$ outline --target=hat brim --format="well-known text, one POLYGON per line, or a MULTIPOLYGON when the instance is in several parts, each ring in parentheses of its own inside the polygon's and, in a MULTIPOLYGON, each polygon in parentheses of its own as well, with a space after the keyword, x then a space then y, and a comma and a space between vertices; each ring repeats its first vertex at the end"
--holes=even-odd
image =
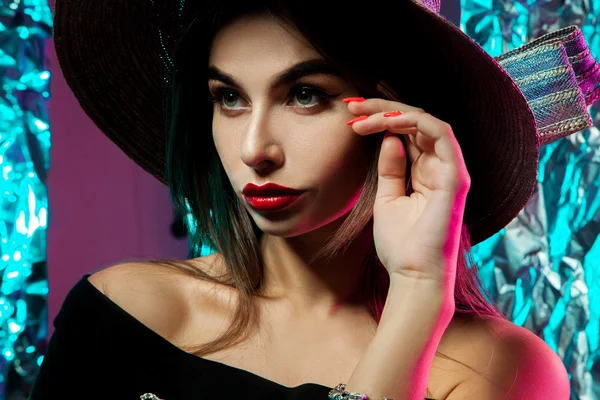
MULTIPOLYGON (((472 244, 476 244, 495 234, 516 217, 529 200, 537 180, 539 145, 534 116, 519 88, 501 66, 476 43, 453 24, 422 6, 411 1, 396 1, 387 6, 386 15, 402 15, 410 24, 381 23, 379 37, 413 37, 399 44, 399 50, 410 56, 410 61, 383 66, 383 78, 394 87, 398 87, 407 103, 419 107, 450 124, 462 150, 472 181, 465 210, 465 221, 470 228, 472 244)), ((55 4, 54 41, 57 55, 64 77, 84 111, 103 132, 132 160, 165 184, 165 126, 163 108, 166 68, 160 52, 161 44, 156 33, 159 28, 168 36, 168 27, 161 25, 147 0, 108 1, 57 0, 55 4)), ((177 12, 176 1, 153 0, 162 4, 165 16, 177 12)))

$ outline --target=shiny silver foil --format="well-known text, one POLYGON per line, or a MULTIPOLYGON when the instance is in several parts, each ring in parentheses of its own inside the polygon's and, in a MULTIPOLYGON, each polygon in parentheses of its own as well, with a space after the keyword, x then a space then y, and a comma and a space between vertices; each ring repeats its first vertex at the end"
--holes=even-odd
POLYGON ((52 17, 46 0, 0 0, 0 266, 1 270, 0 291, 0 399, 26 399, 46 349, 46 339, 48 331, 47 310, 46 231, 48 223, 48 201, 45 181, 50 161, 50 134, 47 102, 50 97, 49 89, 50 75, 45 64, 45 44, 51 36, 52 17))
MULTIPOLYGON (((534 332, 553 348, 562 359, 569 374, 571 383, 571 399, 600 400, 600 376, 599 353, 600 325, 600 197, 600 102, 588 96, 586 106, 591 118, 591 126, 575 132, 577 124, 561 133, 552 129, 542 135, 538 185, 527 206, 506 228, 473 249, 484 285, 503 311, 513 322, 534 332)), ((462 0, 461 28, 502 63, 508 53, 549 33, 574 25, 579 26, 588 45, 591 57, 598 60, 600 55, 600 0, 577 1, 528 2, 491 0, 487 2, 462 0)), ((538 82, 552 84, 574 83, 564 68, 554 75, 550 74, 538 82), (563 78, 552 81, 553 77, 561 74, 563 78)), ((536 113, 539 126, 552 128, 551 120, 561 113, 558 109, 536 113)), ((578 60, 568 49, 559 46, 549 50, 554 56, 572 61, 578 60)), ((562 101, 581 105, 581 99, 572 93, 572 97, 565 95, 562 101)), ((525 88, 524 93, 528 99, 536 93, 525 88)))

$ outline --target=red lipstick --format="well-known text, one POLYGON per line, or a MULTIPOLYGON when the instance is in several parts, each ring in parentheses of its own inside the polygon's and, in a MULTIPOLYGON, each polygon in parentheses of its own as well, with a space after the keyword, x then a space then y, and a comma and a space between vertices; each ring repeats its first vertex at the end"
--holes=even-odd
POLYGON ((262 186, 258 186, 252 183, 248 183, 243 188, 242 193, 248 205, 258 211, 278 211, 283 209, 295 202, 302 193, 302 191, 278 185, 274 183, 268 183, 262 186))

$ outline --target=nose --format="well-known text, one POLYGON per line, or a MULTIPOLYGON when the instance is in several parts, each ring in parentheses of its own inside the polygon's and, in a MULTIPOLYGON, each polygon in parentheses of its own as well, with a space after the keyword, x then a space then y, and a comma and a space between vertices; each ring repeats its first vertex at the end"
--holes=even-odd
POLYGON ((268 112, 258 112, 249 119, 248 126, 244 135, 240 151, 240 157, 244 163, 259 173, 264 174, 278 168, 283 164, 284 156, 281 145, 277 139, 277 135, 274 135, 274 130, 272 122, 269 118, 268 112))

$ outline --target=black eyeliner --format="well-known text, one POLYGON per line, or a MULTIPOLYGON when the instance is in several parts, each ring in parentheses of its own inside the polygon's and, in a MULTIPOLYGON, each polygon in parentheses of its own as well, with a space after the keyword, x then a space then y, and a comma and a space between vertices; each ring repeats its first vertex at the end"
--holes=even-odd
MULTIPOLYGON (((319 97, 326 99, 332 99, 340 96, 343 92, 338 93, 334 94, 329 93, 323 89, 315 85, 307 84, 298 84, 291 87, 288 93, 287 101, 291 100, 293 96, 297 95, 299 91, 304 90, 311 92, 319 97)), ((219 87, 214 90, 214 96, 209 89, 208 100, 214 104, 219 103, 223 100, 224 95, 232 93, 237 96, 241 96, 233 89, 225 87, 219 87)), ((304 107, 309 109, 310 107, 304 107)))

